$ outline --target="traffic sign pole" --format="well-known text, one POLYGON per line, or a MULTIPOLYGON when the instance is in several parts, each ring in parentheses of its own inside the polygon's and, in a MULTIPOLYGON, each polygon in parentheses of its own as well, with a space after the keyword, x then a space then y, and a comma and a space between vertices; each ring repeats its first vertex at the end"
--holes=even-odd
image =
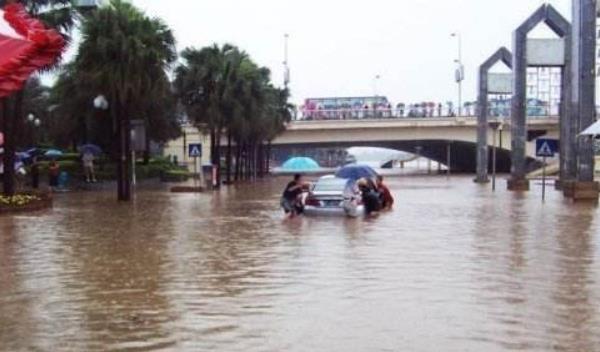
POLYGON ((497 141, 497 133, 496 129, 494 129, 493 134, 492 165, 492 189, 495 193, 496 189, 496 184, 497 164, 497 145, 496 147, 497 141))
POLYGON ((194 177, 193 175, 194 183, 195 188, 197 185, 198 166, 197 159, 198 161, 198 159, 197 155, 195 158, 194 156, 194 177))
POLYGON ((544 155, 543 159, 543 163, 542 182, 542 201, 545 202, 546 194, 546 158, 544 155))
POLYGON ((546 196, 546 177, 547 157, 553 157, 559 150, 559 144, 558 140, 548 139, 538 139, 536 142, 536 157, 542 157, 543 166, 542 167, 542 202, 545 202, 546 196))

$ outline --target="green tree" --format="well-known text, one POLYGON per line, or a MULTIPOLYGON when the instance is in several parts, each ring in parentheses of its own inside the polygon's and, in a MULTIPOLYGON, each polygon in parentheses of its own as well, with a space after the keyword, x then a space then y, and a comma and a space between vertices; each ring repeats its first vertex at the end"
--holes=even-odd
POLYGON ((215 45, 198 50, 193 48, 185 49, 181 55, 185 63, 177 67, 175 84, 179 95, 189 117, 197 127, 209 131, 211 138, 211 150, 212 164, 217 166, 217 179, 220 180, 220 164, 221 154, 216 141, 220 141, 224 129, 230 122, 237 102, 231 98, 237 77, 240 63, 246 55, 231 45, 227 44, 220 47, 215 45))
MULTIPOLYGON (((251 177, 264 172, 267 150, 264 146, 265 142, 273 138, 284 125, 285 118, 281 113, 282 109, 287 103, 287 93, 283 93, 272 86, 269 70, 255 64, 246 53, 231 45, 220 46, 215 45, 201 49, 189 48, 182 52, 183 63, 176 69, 175 87, 190 119, 197 127, 210 133, 212 142, 211 149, 212 163, 220 169, 221 163, 221 141, 223 136, 227 137, 226 171, 227 181, 231 181, 233 162, 233 142, 236 146, 235 179, 251 177)), ((219 182, 221 173, 217 172, 219 182)))
POLYGON ((118 142, 119 158, 118 166, 119 200, 130 200, 131 196, 130 176, 131 150, 129 135, 131 116, 147 107, 152 98, 166 93, 169 89, 167 71, 176 58, 175 40, 171 31, 161 20, 147 17, 144 13, 129 3, 121 0, 113 0, 109 5, 98 10, 86 17, 82 24, 82 41, 74 62, 75 78, 89 83, 92 92, 105 95, 110 105, 109 112, 116 129, 115 137, 118 142))

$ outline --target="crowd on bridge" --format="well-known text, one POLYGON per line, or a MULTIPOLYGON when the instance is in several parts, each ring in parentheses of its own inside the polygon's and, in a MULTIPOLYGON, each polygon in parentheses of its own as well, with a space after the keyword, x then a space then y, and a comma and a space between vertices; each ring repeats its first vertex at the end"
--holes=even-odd
MULTIPOLYGON (((461 116, 466 117, 473 117, 477 115, 477 102, 465 102, 459 110, 452 102, 440 103, 432 102, 410 103, 412 104, 399 103, 394 106, 384 98, 383 102, 352 106, 341 104, 306 104, 300 107, 300 115, 296 116, 297 120, 311 121, 316 120, 349 120, 372 119, 411 118, 432 118, 461 116)), ((537 99, 532 98, 528 100, 527 116, 537 117, 558 116, 558 105, 537 99)), ((510 98, 499 97, 490 100, 488 116, 497 117, 510 117, 511 103, 510 98)))

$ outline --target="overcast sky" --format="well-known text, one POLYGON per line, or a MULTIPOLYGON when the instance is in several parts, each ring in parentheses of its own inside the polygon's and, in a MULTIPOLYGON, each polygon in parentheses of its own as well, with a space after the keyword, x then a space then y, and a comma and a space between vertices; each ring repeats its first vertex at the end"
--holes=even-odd
MULTIPOLYGON (((471 100, 475 98, 477 66, 500 46, 511 46, 512 31, 545 1, 539 0, 251 0, 132 0, 149 15, 163 18, 174 30, 180 49, 190 46, 201 47, 214 43, 233 43, 248 52, 259 64, 269 67, 277 84, 282 85, 284 33, 289 33, 292 100, 297 103, 308 97, 345 96, 385 95, 393 102, 441 101, 456 100, 457 90, 453 74, 458 49, 457 40, 449 35, 458 30, 462 35, 466 80, 464 84, 465 99, 471 100), (374 84, 376 74, 381 76, 379 83, 374 84)), ((552 4, 570 20, 570 0, 551 0, 552 4)))

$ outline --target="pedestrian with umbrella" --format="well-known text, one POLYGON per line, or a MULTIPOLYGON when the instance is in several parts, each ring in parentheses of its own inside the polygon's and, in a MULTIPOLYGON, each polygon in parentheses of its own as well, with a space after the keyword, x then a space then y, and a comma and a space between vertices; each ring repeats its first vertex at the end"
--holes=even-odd
POLYGON ((85 152, 84 152, 82 156, 82 160, 84 168, 84 171, 86 179, 86 183, 95 183, 97 182, 95 174, 94 164, 95 156, 91 152, 87 151, 85 152))
POLYGON ((96 156, 102 153, 102 150, 97 145, 89 144, 79 146, 79 150, 82 155, 82 161, 85 175, 86 179, 86 183, 96 183, 97 181, 95 173, 95 168, 94 163, 96 156))

